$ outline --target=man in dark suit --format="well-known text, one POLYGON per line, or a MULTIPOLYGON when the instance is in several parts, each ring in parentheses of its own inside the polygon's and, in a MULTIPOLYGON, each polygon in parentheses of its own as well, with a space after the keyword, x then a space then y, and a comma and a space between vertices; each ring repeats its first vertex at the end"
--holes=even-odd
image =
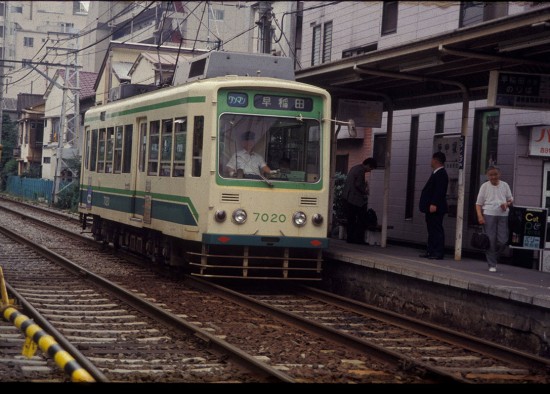
POLYGON ((352 167, 346 176, 346 180, 342 194, 347 222, 347 243, 365 244, 365 229, 366 223, 363 223, 364 215, 366 213, 369 193, 368 184, 365 179, 366 172, 369 172, 377 167, 377 161, 373 158, 366 158, 363 162, 352 167))
POLYGON ((444 153, 439 151, 432 154, 431 165, 433 171, 423 189, 420 197, 419 206, 420 211, 425 213, 428 234, 427 247, 426 253, 419 256, 431 259, 442 260, 444 256, 445 236, 443 224, 444 215, 448 212, 448 208, 446 198, 448 183, 448 175, 444 167, 446 157, 444 153))

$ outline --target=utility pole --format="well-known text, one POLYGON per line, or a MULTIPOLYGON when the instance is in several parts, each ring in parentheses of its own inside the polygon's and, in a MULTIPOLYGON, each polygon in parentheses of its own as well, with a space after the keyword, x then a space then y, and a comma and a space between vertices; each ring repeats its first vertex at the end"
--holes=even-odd
POLYGON ((272 19, 271 10, 272 12, 271 2, 267 1, 260 1, 258 11, 260 18, 256 23, 259 27, 260 31, 260 52, 263 53, 271 54, 271 44, 272 40, 271 31, 271 23, 272 19))
POLYGON ((70 53, 67 53, 67 63, 65 69, 65 74, 60 119, 58 138, 57 143, 54 182, 52 193, 51 203, 57 202, 57 195, 62 190, 60 186, 61 177, 61 173, 64 167, 67 167, 63 161, 65 145, 72 146, 77 135, 78 130, 80 126, 79 115, 79 96, 80 88, 78 58, 78 51, 73 49, 67 49, 74 53, 74 61, 73 68, 70 67, 69 57, 70 53), (72 108, 70 106, 70 101, 74 102, 72 108), (68 95, 71 90, 72 96, 68 95))
POLYGON ((4 61, 6 49, 5 43, 9 29, 9 19, 8 15, 9 13, 7 9, 8 7, 6 1, 5 10, 5 24, 3 28, 4 30, 4 38, 2 41, 2 45, 0 48, 0 96, 0 161, 2 154, 3 146, 2 142, 3 120, 4 94, 4 80, 5 76, 4 61))
POLYGON ((2 53, 2 57, 0 60, 0 160, 1 160, 3 148, 2 142, 3 120, 4 95, 3 91, 4 91, 4 51, 5 47, 3 45, 1 49, 2 53))

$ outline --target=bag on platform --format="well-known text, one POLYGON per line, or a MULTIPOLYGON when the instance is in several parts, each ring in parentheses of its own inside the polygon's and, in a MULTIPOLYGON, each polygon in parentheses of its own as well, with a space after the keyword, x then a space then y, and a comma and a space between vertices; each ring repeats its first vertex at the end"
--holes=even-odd
POLYGON ((490 240, 488 236, 484 231, 484 227, 480 226, 472 235, 471 240, 471 246, 474 248, 479 249, 485 251, 489 249, 490 247, 490 240))
POLYGON ((378 225, 378 220, 376 212, 371 208, 369 208, 366 212, 365 219, 365 223, 366 227, 377 227, 378 225))

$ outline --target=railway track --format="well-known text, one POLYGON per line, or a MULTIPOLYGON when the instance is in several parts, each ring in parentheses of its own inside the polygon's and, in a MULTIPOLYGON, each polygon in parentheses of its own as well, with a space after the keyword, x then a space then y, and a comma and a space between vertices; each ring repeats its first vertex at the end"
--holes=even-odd
MULTIPOLYGON (((245 369, 235 363, 235 353, 227 351, 216 354, 209 349, 213 347, 208 340, 200 339, 197 335, 211 339, 209 333, 194 329, 188 325, 173 323, 169 329, 152 311, 147 311, 147 302, 141 302, 137 296, 133 305, 123 302, 104 287, 82 278, 83 272, 72 272, 52 262, 52 258, 22 245, 5 235, 6 230, 2 229, 0 240, 3 246, 0 255, 7 273, 8 291, 21 303, 25 303, 24 310, 43 326, 48 328, 59 343, 69 344, 71 348, 67 350, 86 367, 105 374, 99 381, 122 382, 189 382, 202 383, 271 381, 269 376, 259 374, 250 363, 245 369)), ((96 379, 99 373, 90 372, 96 379)), ((238 362, 245 363, 240 357, 238 362)))
POLYGON ((421 328, 420 322, 406 323, 394 316, 372 308, 369 313, 366 306, 312 289, 303 288, 292 293, 251 293, 245 295, 188 278, 183 281, 159 277, 147 270, 139 274, 126 267, 108 270, 102 265, 102 272, 113 281, 121 282, 130 276, 135 282, 127 286, 165 303, 161 307, 173 311, 185 309, 187 316, 198 321, 218 336, 288 373, 294 381, 332 381, 325 365, 339 363, 334 373, 347 373, 346 382, 431 382, 452 381, 476 383, 548 383, 548 362, 487 343, 481 345, 470 341, 476 339, 458 335, 432 326, 421 328), (322 361, 306 363, 311 347, 306 345, 300 354, 299 344, 307 335, 293 337, 294 346, 288 344, 280 338, 289 336, 290 327, 297 327, 324 340, 304 339, 321 349, 322 361), (243 328, 248 324, 257 328, 251 332, 243 328), (153 278, 156 284, 152 287, 144 284, 153 278), (344 348, 353 355, 348 356, 341 352, 344 348), (335 343, 338 350, 331 350, 335 343), (336 358, 327 356, 336 353, 336 358), (275 342, 269 335, 277 337, 275 342), (250 308, 247 313, 242 307, 250 308), (250 344, 252 339, 256 346, 250 344))
MULTIPOLYGON (((220 297, 214 297, 184 285, 174 293, 172 286, 182 282, 171 278, 161 278, 150 270, 130 264, 108 250, 104 251, 97 243, 90 244, 90 239, 75 240, 75 234, 65 240, 63 232, 53 235, 53 229, 45 230, 46 223, 32 224, 33 220, 37 219, 38 213, 33 211, 31 218, 21 213, 0 213, 0 225, 7 226, 23 235, 30 245, 48 245, 51 253, 65 256, 62 260, 77 259, 79 264, 72 269, 80 276, 89 279, 101 273, 111 285, 109 292, 115 292, 133 305, 139 301, 129 299, 147 297, 151 307, 159 312, 155 319, 171 322, 174 318, 183 320, 191 327, 202 326, 202 331, 196 330, 194 335, 202 338, 210 348, 217 341, 255 363, 256 368, 270 371, 274 375, 262 380, 271 382, 276 376, 278 381, 293 382, 358 382, 423 383, 427 380, 410 374, 356 351, 341 350, 337 345, 304 333, 258 314, 251 314, 247 308, 226 305, 220 297), (226 322, 213 322, 211 317, 219 314, 225 314, 226 322), (278 330, 285 329, 284 338, 288 343, 282 345, 278 330), (150 292, 151 288, 160 289, 154 298, 150 292), (265 355, 268 347, 277 354, 265 355), (201 315, 195 313, 197 307, 201 310, 201 315), (229 331, 222 335, 221 327, 229 331), (230 336, 232 341, 222 341, 230 336), (192 306, 193 311, 184 306, 192 306), (115 282, 125 287, 116 286, 115 282)), ((20 272, 23 277, 28 277, 29 273, 22 270, 20 264, 5 268, 7 280, 11 283, 15 280, 13 272, 20 272)), ((127 357, 125 353, 115 353, 120 357, 114 357, 112 362, 123 362, 118 358, 127 357)), ((33 281, 39 282, 47 274, 37 274, 33 281)), ((51 311, 51 305, 36 305, 37 310, 44 308, 51 311)), ((107 371, 115 370, 114 365, 101 369, 107 371)), ((214 380, 219 372, 211 371, 214 380)), ((70 261, 64 261, 63 265, 70 266, 70 261)), ((164 378, 157 377, 158 381, 168 381, 164 378)), ((234 374, 233 381, 240 381, 234 374)), ((181 379, 186 382, 193 381, 186 378, 181 379)), ((113 379, 105 372, 108 378, 113 379)))
POLYGON ((550 360, 512 349, 490 342, 402 315, 348 299, 312 287, 300 286, 290 292, 288 288, 284 294, 262 293, 248 294, 261 306, 281 314, 296 324, 307 325, 313 331, 325 330, 332 333, 337 337, 343 336, 341 341, 360 348, 380 347, 390 352, 396 352, 396 357, 402 357, 404 361, 415 360, 408 365, 417 365, 435 373, 448 373, 469 382, 478 384, 493 383, 550 383, 550 360))

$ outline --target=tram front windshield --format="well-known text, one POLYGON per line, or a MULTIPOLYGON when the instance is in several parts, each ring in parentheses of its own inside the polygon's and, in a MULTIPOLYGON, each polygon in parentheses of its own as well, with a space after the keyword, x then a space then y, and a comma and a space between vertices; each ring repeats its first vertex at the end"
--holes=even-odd
POLYGON ((223 114, 220 119, 219 140, 219 165, 220 175, 225 178, 261 179, 266 177, 274 181, 306 182, 313 183, 320 179, 321 163, 320 125, 318 121, 313 119, 302 119, 283 117, 258 116, 235 114, 223 114), (270 173, 264 173, 265 165, 269 168, 270 173))

